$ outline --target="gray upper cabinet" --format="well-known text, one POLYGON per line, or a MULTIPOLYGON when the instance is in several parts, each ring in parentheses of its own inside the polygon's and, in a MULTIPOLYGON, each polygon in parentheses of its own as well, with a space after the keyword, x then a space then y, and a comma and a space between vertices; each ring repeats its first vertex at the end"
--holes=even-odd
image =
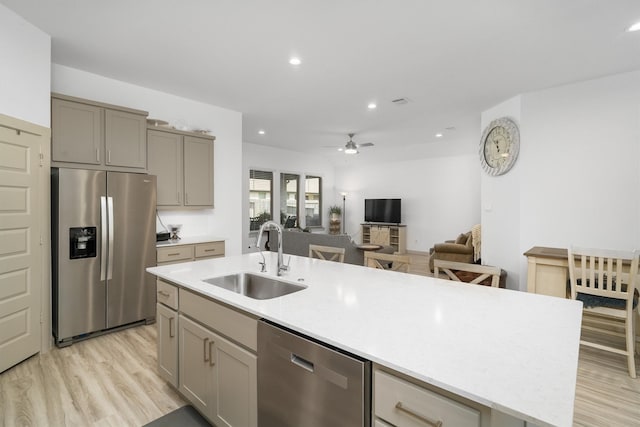
POLYGON ((157 176, 157 203, 159 208, 185 207, 190 208, 213 208, 214 177, 214 138, 210 136, 195 136, 189 133, 170 129, 162 130, 155 127, 148 130, 148 172, 157 176))
POLYGON ((96 106, 52 98, 52 161, 79 163, 98 165, 103 161, 101 152, 102 144, 102 130, 103 126, 102 109, 96 106))
POLYGON ((146 169, 146 116, 123 111, 105 109, 105 147, 106 153, 105 164, 112 166, 117 166, 144 169, 146 169))
POLYGON ((153 130, 149 130, 147 135, 148 147, 148 172, 157 176, 157 206, 182 206, 182 136, 177 134, 153 130))
POLYGON ((184 206, 208 206, 213 207, 213 164, 214 158, 213 147, 213 143, 209 140, 187 136, 184 136, 184 183, 185 193, 184 206))
POLYGON ((83 167, 106 170, 145 172, 147 168, 146 137, 146 120, 147 112, 52 93, 52 166, 83 167))

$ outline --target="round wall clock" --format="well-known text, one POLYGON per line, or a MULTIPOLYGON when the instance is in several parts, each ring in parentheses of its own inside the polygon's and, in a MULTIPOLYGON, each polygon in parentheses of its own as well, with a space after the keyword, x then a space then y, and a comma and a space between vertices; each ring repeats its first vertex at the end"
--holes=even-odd
POLYGON ((501 175, 509 171, 514 165, 519 153, 519 131, 515 122, 508 118, 504 117, 492 121, 484 130, 480 141, 479 150, 479 154, 481 165, 485 172, 492 176, 496 176, 501 175))

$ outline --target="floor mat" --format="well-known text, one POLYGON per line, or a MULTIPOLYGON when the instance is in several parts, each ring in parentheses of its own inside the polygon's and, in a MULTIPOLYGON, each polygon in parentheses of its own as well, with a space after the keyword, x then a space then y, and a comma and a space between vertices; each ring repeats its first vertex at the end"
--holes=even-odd
POLYGON ((191 406, 187 405, 177 409, 143 426, 144 427, 212 427, 212 425, 205 419, 191 406))

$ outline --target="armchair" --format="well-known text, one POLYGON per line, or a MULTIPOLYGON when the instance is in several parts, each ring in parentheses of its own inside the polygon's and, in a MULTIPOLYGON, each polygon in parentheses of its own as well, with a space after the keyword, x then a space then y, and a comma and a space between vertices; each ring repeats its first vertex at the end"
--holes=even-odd
POLYGON ((474 250, 472 234, 471 231, 467 233, 461 234, 454 240, 450 240, 443 243, 437 243, 430 250, 429 268, 432 273, 434 270, 434 260, 437 259, 471 264, 475 263, 474 258, 474 250))

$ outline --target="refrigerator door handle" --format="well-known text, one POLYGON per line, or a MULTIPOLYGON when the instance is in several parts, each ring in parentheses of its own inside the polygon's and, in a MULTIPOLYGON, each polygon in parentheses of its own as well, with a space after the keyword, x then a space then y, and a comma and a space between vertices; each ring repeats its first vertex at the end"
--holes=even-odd
POLYGON ((113 197, 107 197, 108 211, 108 263, 107 280, 112 280, 113 264, 114 240, 114 220, 113 201, 113 197))
POLYGON ((107 204, 105 196, 100 196, 100 203, 101 211, 100 209, 101 227, 101 240, 100 263, 100 280, 103 281, 106 279, 107 265, 107 241, 108 237, 107 235, 108 231, 107 226, 107 204))

